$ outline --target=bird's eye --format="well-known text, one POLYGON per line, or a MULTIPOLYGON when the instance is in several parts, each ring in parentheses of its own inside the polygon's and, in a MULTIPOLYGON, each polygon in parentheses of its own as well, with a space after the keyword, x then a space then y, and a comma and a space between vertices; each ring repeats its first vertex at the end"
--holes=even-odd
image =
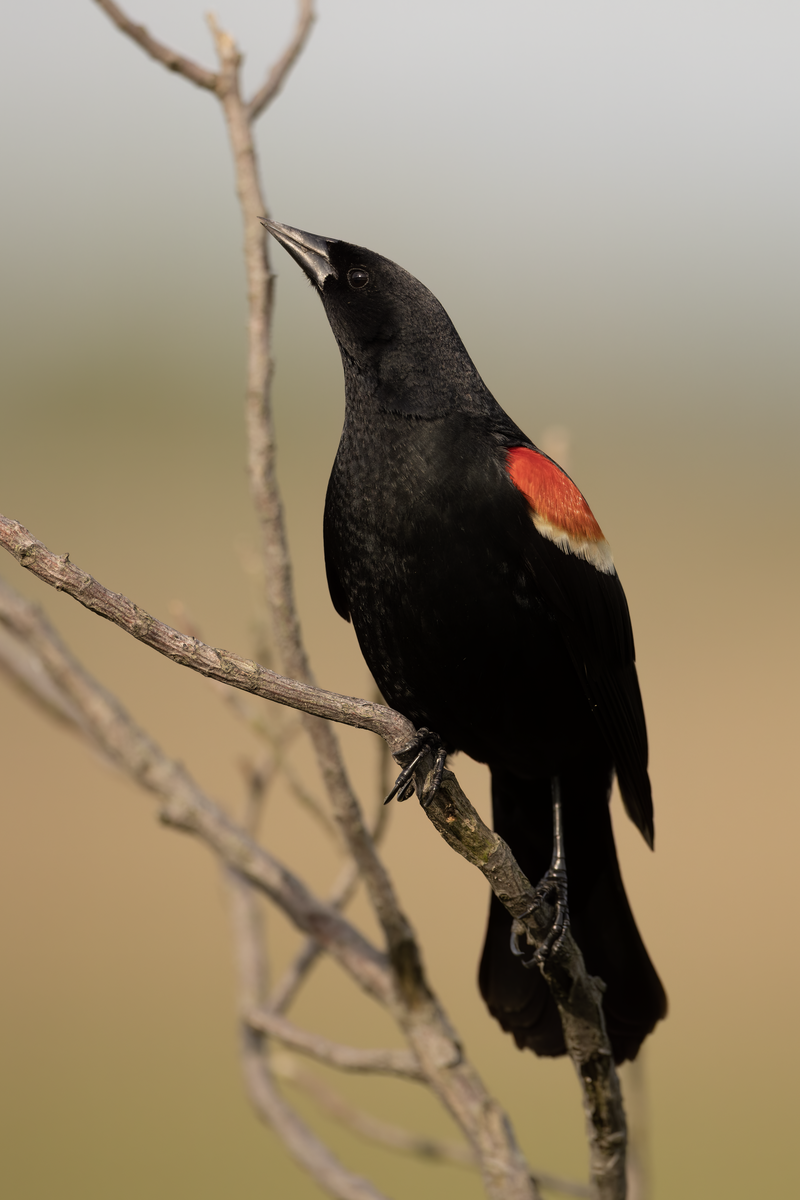
POLYGON ((350 287, 354 289, 360 289, 365 287, 369 281, 369 275, 367 271, 362 268, 353 268, 348 271, 347 277, 350 287))

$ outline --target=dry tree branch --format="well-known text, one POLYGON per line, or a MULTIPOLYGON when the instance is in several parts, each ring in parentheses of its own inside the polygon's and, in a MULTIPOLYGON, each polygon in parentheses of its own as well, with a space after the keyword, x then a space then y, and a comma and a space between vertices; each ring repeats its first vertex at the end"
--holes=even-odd
MULTIPOLYGON (((100 746, 137 781, 166 799, 161 817, 172 825, 200 835, 222 858, 276 902, 302 930, 324 944, 364 990, 386 1004, 407 1037, 429 1083, 463 1129, 478 1154, 487 1191, 498 1200, 532 1200, 537 1194, 504 1113, 466 1060, 461 1045, 423 977, 414 941, 407 961, 391 961, 387 978, 387 959, 334 910, 318 901, 295 876, 257 845, 202 793, 183 767, 171 762, 69 654, 41 614, 19 597, 19 603, 0 609, 3 622, 35 649, 50 674, 79 709, 100 746)), ((219 678, 227 677, 215 664, 226 663, 236 686, 246 688, 246 677, 256 680, 255 692, 275 690, 275 699, 321 711, 320 705, 335 719, 369 728, 384 727, 390 740, 409 722, 389 709, 329 693, 277 676, 224 651, 217 651, 158 622, 126 598, 108 590, 63 557, 56 556, 18 524, 0 515, 0 543, 34 574, 178 662, 219 678)))
MULTIPOLYGON (((270 271, 265 231, 260 221, 268 211, 260 187, 250 116, 240 93, 239 76, 240 55, 233 39, 209 19, 220 64, 217 91, 225 116, 234 157, 237 192, 242 213, 248 294, 248 375, 246 404, 250 484, 262 531, 268 601, 281 665, 288 676, 311 683, 313 679, 300 631, 294 595, 290 562, 275 467, 275 437, 270 398, 273 367, 271 336, 273 277, 270 271)), ((409 924, 398 903, 390 881, 364 825, 359 806, 347 775, 338 742, 330 724, 306 720, 306 728, 337 820, 365 882, 372 903, 385 934, 391 961, 402 989, 424 988, 418 949, 409 924)))
MULTIPOLYGON (((621 1090, 606 1031, 602 1003, 602 982, 589 975, 579 949, 568 928, 559 946, 549 953, 540 969, 558 1006, 567 1049, 580 1079, 590 1152, 591 1177, 598 1197, 607 1200, 626 1197, 625 1159, 626 1123, 621 1090)), ((485 875, 494 892, 515 919, 518 928, 532 946, 539 948, 546 938, 554 915, 547 905, 532 906, 532 886, 519 867, 507 843, 485 825, 449 770, 445 770, 441 787, 427 807, 427 814, 445 841, 485 875)), ((418 793, 422 796, 433 772, 433 757, 427 753, 414 777, 418 793)))
MULTIPOLYGON (((313 965, 321 954, 321 946, 312 938, 308 938, 288 967, 270 995, 268 1005, 270 1012, 283 1013, 291 1004, 313 965)), ((339 909, 343 908, 355 891, 359 878, 358 868, 351 859, 343 868, 328 897, 327 902, 332 908, 339 909)))
POLYGON ((372 730, 384 738, 393 750, 401 750, 410 744, 414 731, 410 722, 392 710, 370 702, 325 691, 279 675, 237 655, 214 648, 155 619, 129 599, 108 589, 69 561, 69 555, 55 555, 18 523, 0 514, 0 542, 25 568, 58 591, 64 591, 87 608, 117 625, 126 632, 178 664, 192 668, 207 677, 309 714, 372 730))
MULTIPOLYGON (((387 1200, 369 1182, 347 1170, 320 1139, 313 1133, 284 1100, 274 1083, 262 1033, 243 1017, 240 1030, 241 1059, 246 1088, 255 1110, 280 1136, 299 1165, 308 1171, 323 1188, 339 1200, 387 1200)), ((240 1001, 243 1012, 263 1002, 266 986, 266 967, 263 948, 264 940, 256 896, 246 882, 234 872, 228 871, 234 946, 238 969, 240 1001)))
MULTIPOLYGON (((382 955, 330 906, 322 905, 301 883, 238 828, 130 720, 117 703, 68 656, 45 621, 28 613, 14 632, 33 649, 65 695, 76 705, 91 737, 140 783, 163 796, 163 818, 176 826, 199 834, 237 873, 277 902, 298 926, 328 949, 366 990, 387 1005, 407 1037, 425 1079, 456 1118, 475 1151, 489 1195, 500 1200, 533 1200, 538 1194, 504 1116, 463 1057, 460 1045, 425 980, 418 946, 363 821, 331 724, 314 719, 319 716, 377 731, 400 759, 414 732, 408 721, 387 708, 315 689, 299 630, 282 510, 275 474, 275 441, 270 402, 272 370, 271 331, 273 281, 261 219, 267 212, 259 182, 251 124, 277 91, 305 42, 313 17, 312 0, 302 0, 294 38, 251 103, 242 100, 239 77, 241 57, 233 39, 209 19, 220 68, 212 74, 156 41, 109 0, 96 0, 118 27, 161 63, 215 93, 222 106, 230 136, 243 221, 248 300, 247 433, 251 486, 261 527, 268 601, 280 663, 290 680, 169 628, 48 551, 17 524, 0 518, 0 538, 24 566, 175 661, 231 685, 301 710, 338 823, 384 930, 389 956, 382 955)), ((559 957, 550 964, 561 1014, 576 1025, 566 1040, 580 1071, 593 1130, 593 1172, 598 1196, 619 1199, 625 1192, 614 1188, 614 1162, 624 1161, 624 1127, 614 1070, 603 1072, 597 1055, 610 1057, 600 1015, 595 1044, 579 1024, 591 1020, 597 994, 576 998, 580 974, 572 962, 573 943, 568 964, 559 957)), ((480 844, 478 817, 449 772, 445 796, 450 806, 440 833, 486 873, 494 888, 508 891, 507 907, 521 918, 530 905, 530 886, 504 847, 518 877, 499 867, 500 842, 480 844)), ((292 1146, 304 1141, 273 1088, 268 1070, 260 1068, 263 1035, 249 1027, 242 1050, 253 1100, 292 1146)), ((529 917, 521 923, 534 944, 542 937, 537 918, 529 917)), ((444 800, 438 797, 428 814, 436 825, 444 800)), ((422 795, 423 771, 417 770, 416 783, 422 795)), ((342 1188, 362 1185, 349 1176, 342 1188)))
POLYGON ((183 766, 171 760, 133 720, 116 700, 73 658, 40 610, 7 586, 0 590, 0 622, 34 652, 52 680, 77 711, 82 728, 100 750, 123 772, 162 800, 161 816, 166 824, 196 834, 228 864, 277 904, 300 930, 322 943, 362 988, 384 1004, 391 1003, 394 991, 387 958, 338 912, 315 897, 301 881, 235 824, 198 786, 183 766))
MULTIPOLYGON (((8 630, 0 625, 0 673, 28 699, 41 709, 44 714, 75 732, 83 733, 77 710, 51 680, 35 653, 24 642, 17 638, 8 630)), ((0 601, 15 594, 4 581, 0 578, 0 601)))
POLYGON ((215 73, 202 67, 153 38, 145 27, 137 24, 129 18, 113 0, 96 0, 97 4, 121 30, 142 47, 145 52, 168 69, 180 74, 200 87, 213 91, 217 88, 218 78, 215 73))
MULTIPOLYGON (((285 973, 271 994, 268 1006, 271 1012, 282 1013, 289 1007, 311 968, 322 952, 320 945, 310 937, 286 969, 285 973)), ((328 897, 327 904, 337 909, 345 908, 356 889, 360 876, 355 862, 351 860, 345 864, 328 897)), ((379 800, 376 820, 372 829, 372 836, 375 846, 379 844, 388 823, 389 807, 379 800)), ((389 757, 386 741, 380 740, 382 751, 379 775, 383 773, 383 759, 389 757)), ((379 788, 379 796, 384 796, 389 789, 379 788)))
MULTIPOLYGON (((382 1121, 350 1104, 317 1077, 299 1067, 288 1055, 276 1055, 272 1063, 274 1073, 301 1088, 332 1116, 361 1136, 395 1150, 433 1161, 445 1162, 455 1165, 476 1168, 478 1164, 475 1155, 468 1146, 430 1138, 382 1121)), ((534 1178, 538 1186, 583 1200, 591 1200, 593 1193, 589 1187, 548 1173, 536 1172, 534 1178)))
POLYGON ((273 100, 282 86, 289 71, 302 51, 310 33, 315 17, 312 0, 299 0, 298 20, 292 40, 282 56, 272 67, 264 84, 247 105, 247 114, 250 122, 255 121, 268 104, 273 100))
MULTIPOLYGON (((415 1055, 405 1050, 367 1050, 341 1045, 301 1029, 280 1015, 296 993, 308 967, 321 951, 321 944, 311 939, 265 1004, 263 987, 241 986, 242 1031, 241 1050, 246 1089, 256 1109, 288 1143, 303 1164, 310 1163, 317 1178, 336 1195, 350 1195, 332 1188, 330 1169, 313 1142, 314 1137, 279 1096, 267 1064, 262 1061, 264 1046, 256 1034, 267 1033, 284 1045, 338 1069, 393 1075, 410 1079, 423 1080, 415 1055)), ((442 1160, 475 1165, 474 1154, 466 1147, 431 1141, 377 1121, 346 1105, 338 1096, 315 1081, 308 1087, 308 1077, 278 1069, 278 1073, 311 1091, 321 1104, 360 1133, 393 1148, 442 1160)), ((0 664, 5 663, 13 679, 19 663, 25 663, 24 674, 35 682, 29 690, 48 713, 52 710, 52 694, 59 697, 56 713, 67 713, 77 732, 87 734, 76 707, 56 689, 40 660, 26 643, 14 638, 15 653, 4 659, 5 642, 0 638, 0 664)), ((21 630, 21 619, 32 607, 0 579, 0 619, 21 630), (18 607, 13 621, 15 603, 18 607)), ((537 1171, 535 1177, 537 1185, 579 1198, 593 1195, 587 1187, 537 1171)), ((258 967, 259 943, 250 932, 246 953, 237 941, 240 975, 264 972, 263 966, 258 967)), ((348 864, 327 903, 337 907, 345 901, 358 877, 353 864, 348 864)), ((247 918, 241 909, 256 904, 251 893, 245 901, 241 893, 249 890, 234 872, 227 873, 240 894, 234 900, 234 925, 247 918)), ((251 808, 247 828, 252 834, 255 814, 251 808)), ((389 811, 381 806, 379 817, 389 811)))
POLYGON ((415 1133, 380 1120, 348 1103, 343 1097, 327 1086, 316 1076, 298 1066, 289 1055, 276 1055, 273 1066, 276 1074, 299 1087, 308 1094, 335 1119, 361 1136, 395 1150, 432 1161, 446 1162, 456 1165, 476 1168, 478 1164, 474 1152, 466 1145, 446 1142, 415 1133))
MULTIPOLYGON (((489 1193, 512 1187, 519 1196, 530 1196, 532 1187, 504 1116, 485 1093, 473 1071, 461 1061, 461 1051, 426 982, 417 943, 367 831, 331 725, 306 719, 306 725, 335 815, 360 872, 386 939, 397 1001, 396 1015, 429 1074, 429 1081, 478 1148, 489 1193)), ((240 91, 239 72, 241 57, 233 39, 217 27, 213 19, 209 21, 220 65, 215 91, 222 105, 233 151, 237 191, 242 212, 248 296, 248 369, 246 406, 250 481, 262 534, 268 600, 280 662, 286 674, 310 683, 312 678, 299 628, 281 503, 275 471, 275 440, 270 401, 272 371, 271 326, 273 282, 261 219, 268 212, 261 191, 249 116, 240 91)))
POLYGON ((350 1072, 388 1075, 418 1081, 425 1081, 415 1054, 403 1049, 363 1049, 334 1042, 322 1036, 300 1028, 284 1017, 263 1006, 244 1011, 243 1019, 251 1028, 274 1038, 288 1048, 305 1054, 331 1067, 350 1072))
MULTIPOLYGON (((56 556, 18 524, 0 515, 0 542, 30 571, 178 662, 247 690, 248 677, 255 693, 317 711, 323 703, 332 719, 385 733, 388 744, 398 735, 392 710, 312 688, 278 676, 225 651, 215 650, 163 625, 126 598, 109 591, 64 557, 56 556), (191 655, 175 649, 176 638, 191 643, 191 655), (211 663, 233 664, 228 674, 211 663)), ((599 1197, 610 1200, 625 1196, 625 1122, 621 1094, 606 1033, 598 986, 587 973, 579 949, 568 933, 559 952, 552 955, 542 968, 559 1007, 567 1046, 582 1083, 590 1144, 592 1177, 599 1197)), ((518 1152, 498 1108, 493 1119, 477 1105, 495 1106, 461 1056, 461 1049, 423 978, 412 978, 412 988, 405 993, 395 965, 393 985, 388 990, 382 978, 379 997, 390 1007, 418 1057, 426 1078, 478 1148, 485 1174, 503 1144, 502 1187, 510 1183, 505 1171, 520 1184, 518 1152)), ((532 908, 532 889, 505 842, 485 825, 448 770, 441 788, 425 811, 443 838, 482 872, 534 946, 542 944, 550 925, 546 908, 532 908)), ((291 919, 318 940, 316 902, 300 883, 237 829, 204 797, 186 796, 186 782, 195 788, 182 768, 169 764, 170 776, 178 775, 180 800, 171 789, 165 814, 172 823, 201 834, 225 859, 286 909, 289 894, 299 906, 291 919)), ((84 712, 80 680, 87 676, 75 662, 65 670, 55 634, 27 602, 21 601, 14 613, 0 607, 0 618, 33 647, 67 696, 84 712)), ((360 936, 341 917, 342 926, 329 948, 371 993, 362 968, 364 953, 379 954, 363 940, 356 951, 349 943, 360 936)), ((419 795, 423 795, 433 765, 430 754, 423 757, 414 778, 419 795)), ((164 796, 159 775, 140 768, 133 775, 164 796)), ((500 1175, 486 1178, 490 1196, 530 1195, 530 1190, 499 1192, 500 1175)), ((107 696, 112 727, 119 724, 119 706, 107 696)), ((117 759, 118 741, 101 741, 105 750, 117 759)), ((163 757, 147 738, 150 757, 163 757)))

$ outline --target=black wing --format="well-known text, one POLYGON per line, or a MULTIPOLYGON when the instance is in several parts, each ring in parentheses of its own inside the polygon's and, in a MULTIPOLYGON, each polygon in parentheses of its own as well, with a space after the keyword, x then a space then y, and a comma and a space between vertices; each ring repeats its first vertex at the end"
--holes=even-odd
POLYGON ((620 790, 627 812, 652 848, 654 834, 652 793, 647 769, 648 749, 645 717, 636 670, 634 640, 626 597, 616 572, 602 571, 581 557, 562 549, 538 532, 532 522, 529 563, 542 596, 556 619, 601 731, 613 755, 620 790))

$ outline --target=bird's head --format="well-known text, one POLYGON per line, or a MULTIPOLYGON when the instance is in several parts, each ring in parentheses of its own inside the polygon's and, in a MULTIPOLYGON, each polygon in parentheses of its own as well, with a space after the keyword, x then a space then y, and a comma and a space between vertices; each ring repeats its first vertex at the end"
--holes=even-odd
POLYGON ((395 263, 367 249, 339 240, 318 236, 265 219, 265 226, 296 261, 320 294, 330 324, 342 354, 348 385, 369 376, 371 397, 379 407, 420 416, 437 416, 456 407, 469 407, 485 388, 443 306, 421 282, 395 263))

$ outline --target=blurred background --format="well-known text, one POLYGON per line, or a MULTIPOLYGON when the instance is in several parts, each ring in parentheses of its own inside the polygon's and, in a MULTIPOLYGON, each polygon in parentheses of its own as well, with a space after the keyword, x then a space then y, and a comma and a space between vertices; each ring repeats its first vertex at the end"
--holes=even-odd
MULTIPOLYGON (((644 1050, 655 1200, 787 1196, 794 1175, 800 974, 797 957, 798 386, 800 382, 797 122, 800 9, 779 0, 564 1, 322 0, 309 46, 257 132, 271 215, 291 225, 367 245, 408 267, 443 301, 489 386, 528 435, 562 457, 609 537, 632 610, 651 744, 658 849, 653 856, 614 803, 622 870, 639 924, 670 995, 671 1013, 644 1050)), ((244 293, 239 220, 221 114, 214 99, 149 60, 88 0, 15 0, 5 11, 2 128, 0 509, 105 583, 171 623, 188 614, 206 641, 252 655, 261 641, 257 542, 243 463, 244 293)), ((158 825, 154 803, 38 714, 1 678, 1 1190, 17 1199, 321 1195, 250 1113, 239 1082, 226 899, 217 868, 200 845, 158 825)), ((584 1179, 587 1161, 579 1096, 570 1065, 520 1054, 483 1011, 475 980, 488 895, 482 879, 447 850, 414 804, 395 810, 384 852, 422 941, 429 972, 479 1071, 507 1108, 533 1167, 584 1179)), ((352 634, 327 601, 320 540, 324 491, 342 417, 341 365, 322 310, 298 270, 277 247, 276 400, 282 477, 302 621, 321 684, 360 695, 371 688, 352 634)), ((46 609, 70 645, 151 733, 233 812, 242 811, 241 758, 261 751, 212 684, 168 663, 30 577, 3 555, 1 574, 46 609)), ((478 1182, 462 1170, 412 1163, 363 1143, 288 1092, 347 1162, 394 1195, 478 1197, 478 1182)), ((296 1007, 297 1019, 341 1041, 397 1042, 386 1020, 326 964, 296 1007)), ((290 0, 220 0, 216 15, 245 51, 248 89, 282 51, 296 16, 290 0)), ((324 891, 339 869, 322 836, 286 793, 268 802, 267 843, 324 891)), ((213 67, 210 38, 195 0, 128 0, 128 13, 176 48, 213 67)), ((412 1086, 346 1079, 341 1091, 382 1118, 452 1137, 447 1119, 412 1086)), ((367 806, 375 803, 377 747, 370 735, 346 731, 345 750, 367 806)), ((456 759, 461 783, 486 810, 482 769, 456 759)), ((278 966, 297 944, 284 921, 269 920, 278 966)))

